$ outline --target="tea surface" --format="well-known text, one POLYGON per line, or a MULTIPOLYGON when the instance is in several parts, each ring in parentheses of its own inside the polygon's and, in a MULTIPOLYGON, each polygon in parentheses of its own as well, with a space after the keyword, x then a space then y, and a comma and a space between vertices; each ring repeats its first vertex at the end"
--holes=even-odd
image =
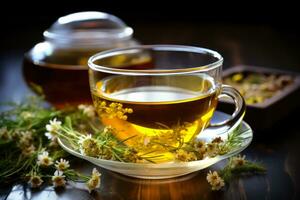
POLYGON ((204 75, 194 76, 186 75, 163 77, 141 77, 119 76, 114 75, 105 78, 97 83, 92 92, 93 101, 97 111, 103 124, 113 128, 115 136, 121 141, 126 140, 126 144, 135 148, 141 153, 154 152, 153 155, 163 155, 164 158, 171 156, 165 152, 165 147, 175 147, 193 138, 206 127, 207 127, 215 109, 217 102, 217 96, 218 92, 210 76, 204 75))

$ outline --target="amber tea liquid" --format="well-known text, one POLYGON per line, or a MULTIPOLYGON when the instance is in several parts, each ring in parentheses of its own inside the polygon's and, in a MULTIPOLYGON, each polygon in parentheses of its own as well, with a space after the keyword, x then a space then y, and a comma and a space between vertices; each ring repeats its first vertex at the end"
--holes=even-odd
POLYGON ((157 77, 139 77, 121 76, 115 75, 107 77, 97 83, 92 92, 93 101, 101 120, 104 125, 114 128, 114 134, 119 140, 123 140, 133 137, 125 142, 129 146, 133 146, 141 152, 154 151, 158 154, 164 155, 166 161, 170 156, 160 144, 171 146, 176 146, 181 141, 187 142, 209 125, 210 120, 216 107, 218 91, 211 77, 203 75, 188 75, 157 77))
POLYGON ((25 79, 28 85, 34 89, 34 87, 38 86, 42 88, 46 98, 46 100, 58 108, 62 108, 67 104, 76 105, 82 103, 92 103, 89 86, 88 77, 88 72, 87 61, 89 57, 94 53, 92 52, 86 52, 74 51, 69 52, 63 51, 57 51, 51 56, 46 57, 41 52, 41 55, 36 55, 32 56, 26 55, 23 62, 23 71, 25 79))

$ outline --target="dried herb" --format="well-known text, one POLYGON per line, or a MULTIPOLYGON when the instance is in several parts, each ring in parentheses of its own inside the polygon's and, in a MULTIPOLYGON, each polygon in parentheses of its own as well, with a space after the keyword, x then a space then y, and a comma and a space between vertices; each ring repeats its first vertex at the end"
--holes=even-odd
POLYGON ((224 78, 223 82, 234 87, 239 90, 239 92, 244 96, 245 100, 248 105, 254 104, 261 103, 274 96, 280 93, 283 89, 294 82, 293 77, 288 75, 278 75, 258 73, 246 72, 244 73, 235 73, 229 76, 224 78))

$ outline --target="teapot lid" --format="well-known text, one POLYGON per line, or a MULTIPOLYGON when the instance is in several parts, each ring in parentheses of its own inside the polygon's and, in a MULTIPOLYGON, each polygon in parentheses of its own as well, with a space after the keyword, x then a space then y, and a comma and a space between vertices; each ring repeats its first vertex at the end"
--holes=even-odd
POLYGON ((61 17, 48 29, 43 33, 46 41, 49 41, 57 44, 66 45, 70 44, 75 45, 108 45, 109 43, 121 41, 130 39, 133 33, 133 29, 125 24, 122 20, 115 16, 107 13, 101 12, 87 11, 89 12, 80 12, 71 14, 61 17))

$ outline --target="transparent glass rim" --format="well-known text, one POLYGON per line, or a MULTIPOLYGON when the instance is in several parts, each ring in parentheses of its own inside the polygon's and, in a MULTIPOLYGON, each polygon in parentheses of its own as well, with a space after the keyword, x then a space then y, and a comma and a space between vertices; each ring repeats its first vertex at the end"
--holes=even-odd
POLYGON ((101 52, 94 55, 89 58, 88 63, 89 68, 93 70, 102 72, 115 74, 134 75, 157 75, 176 74, 191 73, 202 72, 206 72, 221 66, 223 62, 223 57, 216 51, 205 48, 192 46, 178 45, 141 45, 137 46, 124 48, 118 48, 101 52), (107 67, 95 64, 94 62, 97 60, 103 59, 108 57, 120 55, 125 54, 131 51, 133 52, 138 50, 146 50, 176 51, 196 53, 209 55, 217 59, 215 62, 210 63, 206 65, 202 65, 197 67, 184 68, 174 69, 150 69, 140 70, 124 69, 107 67))

